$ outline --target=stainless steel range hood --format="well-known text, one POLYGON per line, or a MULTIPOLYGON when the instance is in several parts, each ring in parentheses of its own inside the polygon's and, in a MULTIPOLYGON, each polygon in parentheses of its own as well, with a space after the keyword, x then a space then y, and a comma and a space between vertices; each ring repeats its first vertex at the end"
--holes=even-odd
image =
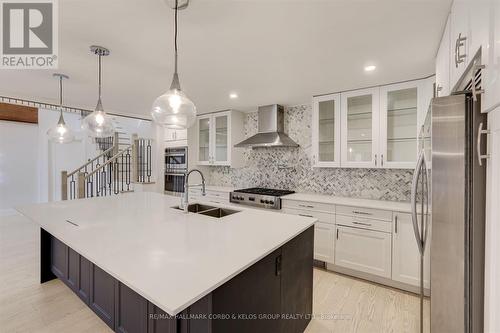
POLYGON ((258 133, 243 141, 235 145, 235 147, 298 147, 298 144, 284 133, 284 109, 283 105, 273 104, 272 105, 262 106, 258 108, 258 133))

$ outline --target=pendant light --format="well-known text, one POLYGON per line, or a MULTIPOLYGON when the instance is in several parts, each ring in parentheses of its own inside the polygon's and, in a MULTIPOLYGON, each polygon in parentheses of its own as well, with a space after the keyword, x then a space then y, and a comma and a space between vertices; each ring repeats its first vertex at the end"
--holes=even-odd
POLYGON ((63 85, 62 81, 69 78, 68 76, 63 74, 56 73, 52 76, 58 78, 59 82, 59 104, 60 114, 58 122, 55 126, 49 129, 47 133, 50 141, 61 144, 73 142, 75 138, 74 132, 67 126, 64 120, 63 113, 63 85))
POLYGON ((98 99, 96 107, 94 112, 84 118, 82 128, 88 132, 90 136, 100 138, 113 136, 114 132, 114 128, 112 120, 105 112, 103 108, 101 98, 102 78, 101 69, 102 57, 110 54, 109 50, 103 47, 99 46, 91 46, 90 49, 92 53, 98 56, 98 99))
MULTIPOLYGON (((175 0, 174 15, 174 48, 175 52, 174 67, 174 72, 172 82, 169 90, 164 94, 160 96, 154 101, 151 113, 152 117, 155 122, 168 128, 179 129, 185 129, 191 127, 194 123, 196 119, 196 108, 194 104, 184 93, 181 89, 178 74, 178 53, 177 42, 178 24, 177 20, 179 7, 179 0, 175 0)), ((186 8, 188 4, 188 1, 184 1, 181 8, 186 8)))

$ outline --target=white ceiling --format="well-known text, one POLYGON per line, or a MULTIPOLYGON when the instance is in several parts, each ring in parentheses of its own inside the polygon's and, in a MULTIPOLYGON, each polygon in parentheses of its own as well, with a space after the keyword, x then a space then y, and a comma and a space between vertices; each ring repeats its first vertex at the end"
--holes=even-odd
MULTIPOLYGON (((259 105, 274 103, 293 105, 309 102, 312 95, 320 94, 422 77, 434 73, 434 59, 450 5, 450 0, 191 0, 190 7, 179 13, 179 69, 182 88, 195 103, 200 113, 229 108, 252 111, 259 105), (374 64, 378 67, 373 73, 365 73, 363 69, 366 64, 374 64), (229 92, 236 92, 240 97, 236 100, 229 100, 229 92)), ((89 46, 93 44, 103 45, 111 50, 111 55, 103 61, 104 80, 103 97, 104 108, 110 111, 148 116, 150 107, 154 99, 169 87, 173 68, 173 11, 161 0, 59 0, 60 14, 60 70, 71 77, 66 85, 65 104, 85 108, 94 108, 96 100, 96 58, 89 53, 89 46)), ((57 82, 48 70, 3 70, 0 74, 0 94, 49 102, 57 102, 57 82)))

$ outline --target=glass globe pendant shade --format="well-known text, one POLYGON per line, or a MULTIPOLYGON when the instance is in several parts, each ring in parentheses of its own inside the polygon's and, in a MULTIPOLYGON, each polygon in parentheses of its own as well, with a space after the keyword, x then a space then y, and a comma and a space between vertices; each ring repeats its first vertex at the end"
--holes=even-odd
POLYGON ((114 126, 111 118, 106 114, 102 108, 101 100, 99 100, 96 110, 84 118, 83 121, 82 128, 89 133, 92 137, 96 137, 101 138, 113 136, 114 132, 114 126))
POLYGON ((62 113, 61 114, 59 120, 59 122, 53 127, 48 130, 47 133, 48 136, 50 141, 61 144, 73 142, 75 140, 75 136, 72 130, 65 124, 62 113))
POLYGON ((175 129, 185 129, 190 127, 196 122, 196 108, 193 102, 179 89, 175 88, 171 89, 164 94, 160 96, 154 101, 151 114, 154 121, 159 124, 165 127, 175 129))

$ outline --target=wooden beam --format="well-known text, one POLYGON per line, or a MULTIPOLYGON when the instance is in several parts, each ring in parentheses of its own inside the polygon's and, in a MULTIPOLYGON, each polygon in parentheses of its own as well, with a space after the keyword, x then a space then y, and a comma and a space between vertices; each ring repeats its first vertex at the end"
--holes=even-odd
POLYGON ((37 108, 20 105, 4 103, 0 103, 0 120, 13 121, 18 122, 31 123, 38 124, 38 110, 37 108))

